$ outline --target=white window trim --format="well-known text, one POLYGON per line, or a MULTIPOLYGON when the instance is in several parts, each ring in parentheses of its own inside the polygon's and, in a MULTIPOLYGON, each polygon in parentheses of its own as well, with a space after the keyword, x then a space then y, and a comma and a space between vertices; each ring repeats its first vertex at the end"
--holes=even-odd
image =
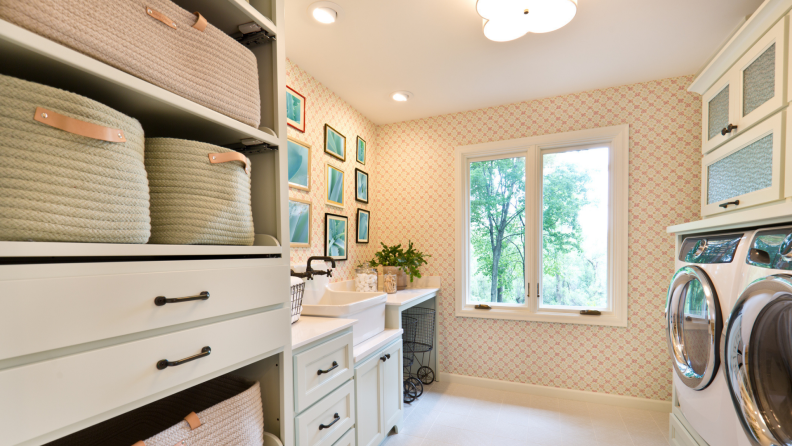
MULTIPOLYGON (((628 319, 628 178, 629 152, 629 124, 602 128, 456 147, 455 155, 456 213, 457 221, 455 231, 456 292, 455 315, 459 317, 467 317, 626 327, 628 319), (513 306, 498 305, 489 310, 476 310, 473 305, 467 303, 469 268, 468 253, 465 247, 469 246, 467 229, 469 196, 468 190, 469 178, 468 161, 473 158, 496 157, 514 154, 522 157, 535 152, 536 157, 526 156, 526 172, 535 172, 536 163, 540 161, 543 150, 580 146, 591 146, 596 144, 608 145, 611 149, 610 199, 612 210, 609 232, 610 253, 608 280, 611 311, 603 311, 602 316, 583 316, 576 310, 565 310, 551 311, 547 308, 539 309, 536 302, 538 277, 526 256, 526 281, 530 283, 525 305, 513 306)), ((535 225, 538 220, 536 203, 539 197, 530 197, 526 193, 526 225, 535 225)), ((526 236, 526 253, 535 253, 538 241, 526 236)), ((533 232, 527 227, 528 234, 533 232)))

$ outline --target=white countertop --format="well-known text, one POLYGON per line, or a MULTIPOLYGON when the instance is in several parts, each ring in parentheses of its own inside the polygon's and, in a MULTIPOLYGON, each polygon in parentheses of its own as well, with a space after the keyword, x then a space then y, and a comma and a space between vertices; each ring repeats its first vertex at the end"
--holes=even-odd
POLYGON ((439 288, 421 288, 419 289, 407 289, 399 291, 396 294, 387 294, 387 301, 386 305, 391 306, 402 306, 424 297, 436 294, 439 290, 439 288))
POLYGON ((384 331, 365 341, 355 346, 353 350, 354 360, 356 363, 365 358, 372 353, 378 350, 401 336, 404 331, 401 329, 385 329, 384 331))
POLYGON ((353 326, 358 321, 353 319, 301 316, 300 320, 292 325, 292 349, 296 349, 353 326))

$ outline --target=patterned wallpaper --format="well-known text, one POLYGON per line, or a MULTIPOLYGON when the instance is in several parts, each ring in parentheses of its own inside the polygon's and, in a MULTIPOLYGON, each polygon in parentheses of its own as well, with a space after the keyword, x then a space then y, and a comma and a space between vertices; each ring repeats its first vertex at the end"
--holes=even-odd
POLYGON ((685 91, 693 77, 680 77, 507 105, 381 126, 377 136, 378 187, 381 193, 374 205, 373 242, 397 243, 412 239, 419 248, 433 255, 423 272, 442 277, 439 322, 441 370, 449 373, 540 385, 662 400, 671 398, 671 368, 665 344, 663 309, 668 282, 674 271, 674 239, 664 231, 667 226, 700 218, 700 97, 685 91), (457 146, 624 124, 630 124, 629 231, 629 325, 625 328, 454 317, 455 274, 454 235, 454 151, 457 146))
MULTIPOLYGON (((693 76, 673 78, 463 112, 378 127, 297 66, 288 61, 288 84, 307 97, 307 128, 305 134, 290 128, 289 135, 313 144, 312 192, 290 190, 290 196, 313 201, 312 248, 292 248, 291 263, 304 262, 308 256, 323 254, 324 164, 331 158, 322 151, 324 123, 329 123, 352 141, 360 134, 368 143, 369 171, 372 200, 371 244, 363 245, 350 244, 350 261, 343 262, 333 280, 351 279, 356 262, 371 258, 380 241, 390 244, 414 241, 418 248, 432 255, 423 273, 441 277, 439 332, 441 370, 450 373, 547 386, 663 400, 671 399, 671 367, 666 348, 662 313, 668 281, 674 272, 674 239, 664 231, 667 226, 700 218, 700 97, 685 91, 693 76), (630 124, 629 233, 629 323, 627 328, 465 318, 454 317, 455 274, 454 261, 454 150, 457 146, 624 124, 630 124)), ((350 237, 354 237, 354 183, 350 175, 345 188, 347 209, 326 208, 350 217, 350 237)), ((355 165, 353 158, 342 166, 349 176, 355 165)))
MULTIPOLYGON (((303 264, 311 256, 324 256, 324 217, 326 212, 347 216, 349 223, 349 253, 347 261, 338 262, 332 281, 344 280, 354 277, 354 266, 361 261, 370 259, 375 251, 374 244, 356 244, 356 208, 368 209, 377 201, 378 180, 373 170, 377 158, 376 139, 377 128, 374 124, 311 76, 287 59, 287 84, 306 97, 306 129, 305 133, 288 126, 288 135, 311 145, 311 192, 289 188, 289 198, 297 198, 312 202, 311 248, 292 248, 290 258, 291 264, 303 264), (325 204, 325 166, 329 163, 345 172, 344 191, 345 205, 343 209, 325 204), (346 161, 342 162, 324 152, 324 127, 326 123, 346 137, 346 161), (369 205, 354 200, 354 179, 355 167, 369 173, 369 205), (355 153, 357 135, 367 141, 367 158, 365 166, 356 162, 355 153)), ((372 211, 371 220, 377 219, 377 214, 372 211)))

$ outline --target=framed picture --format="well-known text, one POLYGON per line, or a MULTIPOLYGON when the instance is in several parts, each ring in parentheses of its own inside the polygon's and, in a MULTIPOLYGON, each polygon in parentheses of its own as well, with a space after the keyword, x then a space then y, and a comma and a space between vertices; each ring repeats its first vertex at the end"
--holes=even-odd
POLYGON ((344 171, 341 170, 329 164, 326 164, 326 179, 325 183, 326 187, 326 203, 330 205, 344 208, 344 171))
POLYGON ((346 138, 328 124, 325 124, 325 130, 324 151, 344 162, 346 158, 346 138))
POLYGON ((370 212, 370 211, 362 209, 357 209, 357 224, 356 222, 357 229, 357 243, 369 243, 370 212))
POLYGON ((287 142, 288 170, 288 177, 289 187, 306 191, 310 191, 311 169, 311 146, 294 138, 289 137, 287 142))
POLYGON ((347 260, 348 242, 348 217, 329 213, 325 213, 325 255, 331 257, 336 260, 347 260))
POLYGON ((287 95, 286 99, 287 111, 287 124, 292 127, 302 132, 305 132, 305 125, 306 99, 304 96, 287 85, 287 95))
POLYGON ((310 247, 311 239, 311 224, 312 220, 311 209, 311 202, 299 199, 289 198, 289 219, 290 241, 291 247, 310 247))
POLYGON ((365 165, 366 163, 366 142, 362 138, 358 136, 357 139, 357 150, 356 159, 358 163, 365 165))
POLYGON ((364 203, 368 203, 369 184, 368 179, 368 174, 359 169, 355 168, 355 198, 356 200, 364 203))

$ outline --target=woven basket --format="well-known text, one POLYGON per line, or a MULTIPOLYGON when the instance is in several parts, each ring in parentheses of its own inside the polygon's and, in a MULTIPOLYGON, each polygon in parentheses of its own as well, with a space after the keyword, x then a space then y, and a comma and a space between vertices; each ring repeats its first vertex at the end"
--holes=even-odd
POLYGON ((253 53, 222 31, 209 24, 201 32, 199 17, 168 0, 0 0, 0 18, 27 29, 216 111, 257 128, 260 123, 260 103, 257 60, 253 53))
POLYGON ((146 154, 145 163, 151 191, 152 232, 150 243, 163 244, 197 244, 252 245, 255 238, 251 205, 251 186, 248 159, 237 152, 221 147, 199 142, 167 138, 152 138, 146 140, 146 154), (230 162, 224 162, 224 157, 229 157, 230 162), (210 158, 216 158, 214 164, 210 158))
POLYGON ((146 243, 150 234, 149 201, 148 185, 143 160, 145 135, 139 122, 93 100, 55 88, 0 75, 0 240, 117 243, 146 243), (126 142, 110 142, 96 137, 122 140, 126 142))
POLYGON ((259 383, 255 384, 233 376, 222 376, 174 394, 52 442, 47 446, 130 446, 146 437, 145 446, 172 446, 178 442, 189 438, 188 445, 193 446, 206 445, 261 446, 264 435, 263 411, 259 383), (190 412, 196 412, 203 426, 191 432, 183 420, 190 412), (168 443, 162 441, 184 432, 184 437, 179 437, 168 443))

